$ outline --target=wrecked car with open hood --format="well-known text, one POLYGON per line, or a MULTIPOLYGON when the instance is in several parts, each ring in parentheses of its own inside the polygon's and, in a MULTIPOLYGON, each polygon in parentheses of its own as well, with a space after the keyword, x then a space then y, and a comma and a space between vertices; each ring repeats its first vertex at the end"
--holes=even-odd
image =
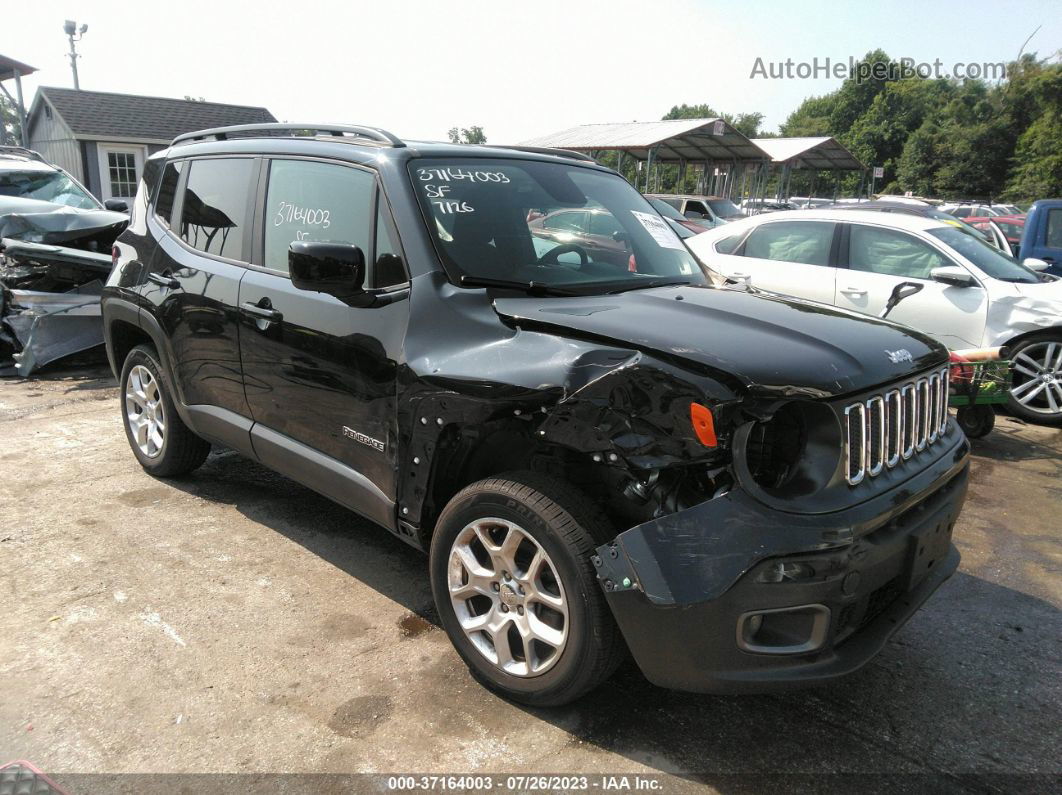
POLYGON ((132 453, 151 475, 178 476, 201 465, 213 443, 232 448, 358 512, 425 552, 440 622, 476 678, 509 698, 540 705, 564 704, 605 680, 628 651, 651 681, 673 688, 713 692, 759 690, 825 681, 861 667, 958 566, 951 534, 967 490, 968 443, 947 412, 947 352, 938 342, 901 326, 816 304, 712 284, 706 271, 653 208, 621 176, 578 155, 551 150, 408 143, 375 128, 274 125, 190 133, 150 159, 102 301, 108 353, 121 388, 121 414, 132 453))
POLYGON ((103 344, 98 295, 111 269, 111 246, 129 222, 125 214, 105 208, 67 173, 44 162, 36 153, 16 147, 0 147, 0 372, 27 376, 37 367, 64 356, 103 344))

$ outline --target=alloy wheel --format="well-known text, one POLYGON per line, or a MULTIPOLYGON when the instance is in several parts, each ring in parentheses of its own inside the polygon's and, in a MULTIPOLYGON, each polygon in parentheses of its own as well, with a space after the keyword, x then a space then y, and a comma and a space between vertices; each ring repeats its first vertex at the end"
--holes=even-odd
POLYGON ((498 668, 513 676, 530 677, 545 673, 559 660, 568 638, 569 618, 565 593, 557 570, 549 555, 529 533, 514 523, 500 518, 482 518, 469 524, 458 534, 451 547, 448 563, 447 583, 452 605, 462 630, 477 651, 498 668))
POLYGON ((137 365, 130 370, 125 389, 126 420, 136 445, 145 456, 153 458, 160 454, 165 439, 166 421, 160 388, 152 373, 144 365, 137 365))
POLYGON ((1013 363, 1014 374, 1011 395, 1017 402, 1030 411, 1046 415, 1054 415, 1062 412, 1062 342, 1042 341, 1025 346, 1014 358, 1013 363))

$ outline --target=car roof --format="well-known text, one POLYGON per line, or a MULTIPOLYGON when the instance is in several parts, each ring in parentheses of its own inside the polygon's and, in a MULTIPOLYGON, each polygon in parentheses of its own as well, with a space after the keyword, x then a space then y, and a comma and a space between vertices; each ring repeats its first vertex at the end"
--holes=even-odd
POLYGON ((56 167, 44 162, 21 155, 6 154, 0 154, 0 170, 6 170, 50 172, 57 171, 56 167))
POLYGON ((698 200, 719 200, 725 197, 714 195, 682 194, 644 194, 645 196, 653 198, 666 199, 670 198, 675 199, 698 200))
POLYGON ((767 223, 800 220, 818 220, 873 223, 911 231, 923 231, 949 225, 961 224, 959 221, 952 222, 903 213, 856 209, 811 209, 790 210, 783 213, 757 215, 731 222, 728 226, 719 229, 749 226, 767 223))
MULTIPOLYGON (((468 158, 526 160, 560 163, 588 168, 610 173, 616 172, 578 153, 555 149, 494 146, 483 144, 457 144, 445 142, 411 140, 399 141, 394 145, 365 138, 328 135, 282 135, 274 134, 248 134, 219 140, 211 138, 188 140, 177 139, 167 148, 153 154, 150 159, 219 154, 261 154, 265 155, 310 154, 365 164, 385 159, 401 162, 419 158, 468 158)), ((306 125, 305 129, 312 129, 312 125, 306 125)))
POLYGON ((1009 215, 987 216, 970 216, 964 219, 967 223, 976 222, 982 222, 992 221, 997 222, 1001 221, 1016 224, 1024 224, 1026 216, 1010 214, 1009 215))

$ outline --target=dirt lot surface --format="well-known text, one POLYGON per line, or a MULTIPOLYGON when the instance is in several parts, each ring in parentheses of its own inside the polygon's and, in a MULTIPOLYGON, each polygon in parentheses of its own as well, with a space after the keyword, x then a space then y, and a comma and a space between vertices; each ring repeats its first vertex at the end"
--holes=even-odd
POLYGON ((137 466, 120 427, 117 388, 104 367, 45 372, 30 381, 0 380, 0 595, 0 762, 26 758, 83 792, 74 773, 392 772, 396 771, 648 773, 685 786, 705 784, 724 792, 742 790, 749 774, 912 774, 897 781, 916 792, 929 780, 987 792, 1057 786, 1062 742, 1062 576, 1062 433, 1001 417, 992 435, 976 443, 971 493, 955 536, 964 558, 960 570, 864 671, 828 688, 782 695, 729 697, 697 696, 655 689, 630 665, 582 702, 556 711, 527 710, 500 700, 473 682, 434 620, 424 557, 316 494, 231 452, 215 453, 195 475, 180 481, 155 481, 137 466))

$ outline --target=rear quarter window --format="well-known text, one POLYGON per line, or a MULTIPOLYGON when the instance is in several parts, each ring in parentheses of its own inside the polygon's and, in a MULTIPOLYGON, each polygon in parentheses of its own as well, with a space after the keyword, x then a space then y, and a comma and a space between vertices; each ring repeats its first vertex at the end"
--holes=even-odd
POLYGON ((251 177, 254 170, 254 161, 249 158, 217 158, 192 161, 183 197, 180 237, 191 247, 208 254, 244 262, 249 260, 246 242, 246 231, 250 222, 250 205, 251 177))
POLYGON ((171 222, 173 209, 175 203, 178 184, 181 172, 184 166, 184 161, 175 161, 166 164, 158 188, 155 204, 155 216, 169 226, 171 222))

